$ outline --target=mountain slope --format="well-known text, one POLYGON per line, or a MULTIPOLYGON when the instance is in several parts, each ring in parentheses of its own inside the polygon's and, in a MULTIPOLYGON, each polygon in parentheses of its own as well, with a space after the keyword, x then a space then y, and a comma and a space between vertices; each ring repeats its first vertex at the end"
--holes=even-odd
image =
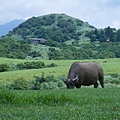
POLYGON ((64 14, 50 14, 46 15, 37 17, 33 17, 29 19, 23 23, 21 24, 10 32, 9 33, 8 35, 17 36, 15 35, 20 36, 24 39, 28 39, 32 37, 38 38, 51 39, 60 43, 63 42, 70 40, 79 40, 84 36, 87 31, 90 31, 95 29, 96 28, 92 26, 87 23, 80 20, 64 14))
POLYGON ((14 20, 10 22, 3 25, 0 25, 0 36, 2 36, 8 34, 9 31, 14 30, 12 29, 18 26, 18 25, 24 22, 25 21, 21 19, 18 19, 14 20))

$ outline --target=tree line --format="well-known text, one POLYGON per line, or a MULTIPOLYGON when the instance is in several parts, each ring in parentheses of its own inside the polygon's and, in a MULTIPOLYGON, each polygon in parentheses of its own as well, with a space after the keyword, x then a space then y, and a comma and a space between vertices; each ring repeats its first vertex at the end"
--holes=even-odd
POLYGON ((49 59, 54 59, 58 60, 63 59, 77 59, 75 60, 82 59, 97 59, 112 58, 120 58, 120 43, 118 42, 116 43, 112 42, 108 43, 105 42, 97 44, 93 43, 89 43, 85 44, 77 45, 77 47, 72 45, 65 45, 65 43, 61 49, 49 48, 49 59))
POLYGON ((98 42, 96 41, 103 42, 110 42, 108 41, 115 42, 120 42, 120 29, 116 30, 115 28, 110 28, 110 26, 106 27, 108 28, 101 29, 97 29, 90 31, 92 32, 87 32, 86 35, 86 37, 89 37, 91 42, 98 42))
MULTIPOLYGON (((93 43, 95 42, 88 43, 84 44, 86 43, 79 44, 77 43, 72 45, 68 45, 64 43, 59 43, 55 41, 51 40, 47 40, 49 41, 45 44, 47 45, 49 50, 47 51, 48 57, 50 60, 53 59, 57 60, 66 59, 96 59, 113 58, 120 58, 120 42, 108 42, 93 43)), ((25 59, 28 55, 32 57, 32 56, 39 57, 40 57, 42 53, 39 53, 39 51, 33 52, 31 52, 32 48, 31 47, 31 43, 30 45, 29 41, 19 40, 20 41, 15 40, 11 37, 0 38, 0 57, 14 58, 19 59, 25 59)))

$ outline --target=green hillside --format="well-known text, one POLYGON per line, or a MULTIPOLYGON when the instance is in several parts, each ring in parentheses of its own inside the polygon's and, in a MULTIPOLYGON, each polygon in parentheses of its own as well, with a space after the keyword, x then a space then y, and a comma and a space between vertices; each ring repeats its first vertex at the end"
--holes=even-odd
POLYGON ((116 30, 115 28, 110 28, 109 26, 106 28, 102 29, 98 29, 92 26, 87 23, 73 17, 63 14, 47 14, 49 15, 45 15, 37 17, 33 17, 21 24, 12 31, 6 36, 2 38, 0 38, 0 57, 14 58, 23 59, 33 59, 58 60, 63 59, 61 60, 72 59, 70 60, 77 59, 95 59, 114 58, 120 58, 120 48, 119 50, 120 44, 119 45, 120 39, 120 29, 116 30), (40 37, 46 41, 43 46, 43 44, 34 44, 31 40, 31 38, 37 39, 37 41, 40 37))
POLYGON ((120 29, 116 30, 115 28, 111 28, 110 26, 107 27, 102 29, 98 29, 93 26, 88 24, 88 22, 84 22, 79 19, 69 16, 65 14, 47 14, 49 15, 45 15, 37 17, 33 17, 21 24, 10 32, 9 33, 8 35, 11 35, 18 39, 24 39, 24 40, 32 38, 43 38, 47 40, 50 40, 48 39, 55 41, 59 43, 62 43, 68 41, 73 41, 71 42, 80 41, 78 42, 83 41, 98 42, 106 42, 106 40, 108 40, 112 42, 120 42, 120 29))
POLYGON ((107 41, 116 42, 120 42, 120 29, 116 30, 115 28, 111 28, 110 26, 107 27, 102 29, 98 29, 93 26, 88 24, 88 22, 85 22, 79 19, 69 16, 65 14, 47 14, 49 15, 45 15, 37 17, 33 17, 24 22, 14 29, 7 34, 14 37, 14 38, 27 40, 31 38, 43 38, 47 40, 51 40, 61 43, 68 41, 72 41, 73 42, 77 41, 78 42, 82 41, 99 42, 106 42, 107 39, 107 41))
POLYGON ((85 33, 95 29, 96 28, 92 26, 87 23, 80 20, 72 17, 65 14, 50 14, 46 15, 37 17, 33 17, 29 19, 25 22, 21 24, 8 34, 9 35, 22 37, 24 39, 28 39, 32 37, 33 38, 38 38, 51 39, 60 43, 63 42, 70 40, 83 40, 83 37, 85 37, 85 33))

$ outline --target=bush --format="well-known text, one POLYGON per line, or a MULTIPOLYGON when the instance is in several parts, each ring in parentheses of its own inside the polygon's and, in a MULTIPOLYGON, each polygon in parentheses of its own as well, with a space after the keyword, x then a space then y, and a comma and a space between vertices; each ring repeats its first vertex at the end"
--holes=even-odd
POLYGON ((3 89, 9 89, 9 85, 4 84, 0 84, 0 90, 3 89))
POLYGON ((54 63, 52 63, 49 65, 45 65, 45 63, 41 61, 36 61, 30 62, 26 61, 28 62, 22 62, 17 64, 11 63, 13 64, 9 64, 3 63, 5 64, 0 64, 0 72, 11 71, 19 70, 30 69, 38 69, 48 67, 55 67, 58 65, 54 63))
POLYGON ((13 63, 14 64, 10 64, 10 71, 14 71, 18 70, 17 65, 13 63))
POLYGON ((48 67, 57 67, 57 64, 53 63, 52 62, 49 66, 48 64, 48 67))
POLYGON ((113 80, 109 82, 112 84, 114 84, 119 85, 120 83, 120 79, 111 79, 113 80))
POLYGON ((5 64, 0 64, 0 72, 2 72, 9 71, 10 67, 8 64, 4 63, 5 64))
POLYGON ((117 73, 110 73, 109 75, 114 78, 118 78, 119 76, 119 74, 117 73))
POLYGON ((29 82, 25 81, 23 78, 19 78, 17 79, 12 83, 10 84, 9 89, 18 90, 28 90, 30 86, 29 82))
POLYGON ((25 67, 24 63, 18 63, 17 66, 18 69, 21 70, 25 69, 25 67))
POLYGON ((116 74, 112 73, 107 76, 105 76, 105 83, 111 85, 109 84, 114 85, 119 85, 120 83, 120 79, 119 74, 114 73, 116 74))
POLYGON ((44 72, 41 77, 37 76, 33 76, 37 79, 36 80, 32 81, 31 87, 30 88, 34 90, 45 89, 53 89, 64 88, 65 86, 62 80, 60 79, 62 78, 56 78, 55 76, 51 75, 44 77, 44 72))
POLYGON ((41 84, 41 89, 57 89, 58 87, 58 83, 56 82, 45 82, 41 84))
POLYGON ((39 61, 35 62, 36 61, 30 62, 27 61, 27 62, 17 64, 17 68, 20 70, 27 69, 35 69, 44 68, 45 66, 44 62, 39 61))

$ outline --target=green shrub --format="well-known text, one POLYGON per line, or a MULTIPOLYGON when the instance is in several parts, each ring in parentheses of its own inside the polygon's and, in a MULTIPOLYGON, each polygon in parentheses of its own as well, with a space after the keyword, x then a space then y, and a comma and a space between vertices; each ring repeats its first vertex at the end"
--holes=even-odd
POLYGON ((49 66, 48 64, 48 67, 57 67, 57 64, 53 63, 52 62, 49 66))
POLYGON ((2 72, 9 71, 10 67, 8 64, 4 63, 2 64, 0 64, 0 72, 2 72))
POLYGON ((10 71, 14 71, 18 70, 17 65, 13 63, 14 64, 10 64, 10 71))
POLYGON ((25 81, 23 78, 19 78, 17 79, 12 83, 9 85, 9 89, 18 90, 25 90, 29 89, 30 85, 29 82, 25 81))
POLYGON ((54 89, 57 88, 57 83, 55 82, 43 82, 45 83, 41 83, 41 89, 48 89, 46 90, 50 89, 54 89))
POLYGON ((119 76, 119 74, 117 73, 110 73, 109 75, 114 78, 118 78, 119 76))
POLYGON ((33 62, 26 61, 28 62, 23 62, 16 64, 15 63, 7 64, 6 63, 0 64, 0 72, 11 71, 19 70, 32 69, 38 69, 48 67, 55 67, 58 65, 54 63, 52 63, 49 65, 45 65, 45 63, 41 61, 31 61, 33 62))
POLYGON ((31 82, 30 89, 33 90, 40 90, 41 88, 41 83, 38 81, 35 80, 31 82))
POLYGON ((65 86, 62 80, 61 79, 61 78, 56 77, 52 75, 49 75, 45 77, 44 74, 44 72, 41 77, 37 76, 33 76, 37 79, 31 82, 31 87, 30 88, 34 90, 45 89, 54 89, 65 88, 65 86))
POLYGON ((117 85, 119 85, 120 83, 120 79, 119 74, 112 74, 114 73, 110 74, 109 75, 104 77, 105 79, 105 84, 109 84, 110 85, 111 83, 112 86, 117 85))
POLYGON ((44 62, 39 61, 35 62, 36 61, 31 62, 27 62, 29 61, 23 63, 19 63, 18 62, 17 67, 19 70, 28 69, 38 69, 46 67, 45 66, 44 62))
POLYGON ((25 67, 24 63, 18 63, 17 66, 18 69, 21 70, 25 69, 25 67))
POLYGON ((0 90, 3 89, 8 89, 9 87, 9 85, 4 84, 0 84, 0 90))
POLYGON ((34 76, 35 80, 31 82, 31 87, 29 88, 33 90, 37 90, 41 89, 41 83, 45 82, 44 73, 43 73, 41 77, 37 76, 34 76))
POLYGON ((113 80, 109 82, 112 84, 114 84, 119 85, 120 83, 120 79, 111 79, 113 80))

